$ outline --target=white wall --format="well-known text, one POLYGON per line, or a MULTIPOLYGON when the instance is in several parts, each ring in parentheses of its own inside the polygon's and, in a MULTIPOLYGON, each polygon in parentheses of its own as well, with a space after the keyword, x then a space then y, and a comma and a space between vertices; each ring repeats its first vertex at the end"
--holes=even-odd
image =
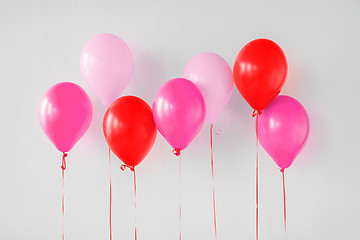
MULTIPOLYGON (((311 131, 306 147, 286 172, 288 219, 288 240, 315 239, 356 239, 360 233, 358 225, 359 203, 359 126, 360 116, 357 106, 359 102, 360 58, 360 2, 356 0, 342 1, 212 1, 208 0, 194 1, 62 1, 4 1, 0 3, 0 95, 1 117, 0 132, 1 146, 0 173, 0 239, 61 239, 61 156, 42 131, 38 122, 37 113, 40 98, 49 87, 61 81, 71 81, 81 86, 90 94, 94 107, 94 118, 88 132, 69 153, 65 183, 66 205, 66 239, 108 239, 108 183, 109 171, 107 149, 102 133, 102 119, 105 109, 83 81, 79 69, 79 54, 86 41, 94 35, 105 32, 117 34, 127 42, 134 54, 135 68, 133 79, 124 93, 139 96, 151 104, 158 88, 167 80, 181 76, 185 64, 194 54, 209 50, 221 55, 232 65, 237 54, 243 45, 254 38, 265 37, 277 41, 288 57, 289 75, 282 93, 295 97, 304 105, 310 115, 311 131)), ((234 87, 233 96, 216 123, 223 133, 214 139, 216 188, 219 240, 255 239, 255 162, 256 152, 254 120, 251 116, 252 111, 234 87)), ((137 170, 138 190, 138 239, 178 239, 178 163, 171 152, 171 148, 159 133, 153 149, 137 170)), ((183 239, 213 239, 209 133, 209 125, 205 125, 199 135, 183 153, 183 239)), ((281 176, 270 157, 260 148, 260 239, 283 239, 283 220, 281 176)), ((113 195, 113 239, 133 239, 133 197, 132 174, 119 169, 121 162, 112 155, 113 195)))

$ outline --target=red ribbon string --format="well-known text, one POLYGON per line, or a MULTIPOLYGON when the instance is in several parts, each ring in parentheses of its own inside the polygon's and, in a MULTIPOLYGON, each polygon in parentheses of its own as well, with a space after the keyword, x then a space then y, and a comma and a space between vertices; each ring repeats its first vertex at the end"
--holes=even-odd
POLYGON ((217 240, 217 231, 216 216, 215 193, 215 187, 214 174, 213 157, 213 124, 211 124, 210 129, 210 136, 211 154, 211 161, 212 179, 213 197, 213 209, 214 219, 214 223, 215 239, 217 240))
POLYGON ((256 150, 257 154, 256 159, 256 240, 258 240, 258 134, 257 136, 258 130, 258 116, 256 116, 256 134, 257 138, 256 145, 256 150))
POLYGON ((260 110, 254 110, 252 114, 252 117, 258 116, 262 114, 262 111, 260 110))
POLYGON ((109 207, 110 205, 109 210, 109 219, 110 231, 109 235, 110 233, 110 240, 112 240, 112 192, 111 175, 111 151, 109 147, 109 201, 110 199, 109 207))
POLYGON ((262 111, 260 110, 254 110, 252 116, 255 117, 256 115, 256 240, 258 240, 258 116, 261 115, 262 111))
POLYGON ((135 167, 133 166, 128 165, 124 164, 123 163, 120 167, 121 170, 125 171, 126 168, 129 168, 132 172, 133 170, 134 176, 134 210, 135 216, 134 221, 135 225, 134 232, 135 236, 135 240, 137 240, 137 226, 136 209, 136 178, 135 167))
POLYGON ((182 198, 181 185, 181 157, 182 156, 178 155, 179 159, 179 184, 180 188, 179 197, 179 216, 180 224, 179 239, 181 240, 181 232, 182 226, 181 222, 182 218, 182 206, 181 202, 182 198))
POLYGON ((178 148, 176 148, 173 150, 173 154, 176 156, 180 156, 181 152, 182 151, 178 148))
POLYGON ((64 171, 66 168, 66 163, 65 158, 69 155, 67 153, 63 152, 62 162, 61 169, 64 171))
POLYGON ((134 206, 135 218, 134 222, 135 220, 135 240, 137 240, 137 229, 136 225, 137 227, 136 214, 137 216, 136 211, 136 179, 135 168, 133 169, 134 177, 134 206))
MULTIPOLYGON (((221 135, 222 133, 222 129, 216 129, 215 132, 216 135, 221 135)), ((212 124, 211 123, 211 125, 212 125, 212 124)))
POLYGON ((121 170, 124 171, 125 171, 126 168, 128 168, 132 171, 133 171, 135 170, 134 166, 126 165, 127 164, 122 164, 120 167, 121 170))
POLYGON ((62 161, 61 170, 62 168, 62 239, 64 240, 64 234, 65 236, 64 229, 64 222, 65 212, 64 195, 64 172, 66 168, 66 163, 65 158, 68 156, 67 153, 63 152, 62 161))
POLYGON ((178 148, 176 148, 173 150, 173 154, 179 158, 179 189, 179 239, 181 240, 181 232, 182 226, 181 222, 182 216, 182 206, 181 201, 182 197, 181 190, 181 158, 180 151, 182 151, 178 148))
POLYGON ((286 240, 286 202, 285 187, 285 181, 284 170, 286 169, 282 169, 280 170, 282 174, 283 186, 283 195, 284 211, 284 224, 285 236, 285 240, 286 240))

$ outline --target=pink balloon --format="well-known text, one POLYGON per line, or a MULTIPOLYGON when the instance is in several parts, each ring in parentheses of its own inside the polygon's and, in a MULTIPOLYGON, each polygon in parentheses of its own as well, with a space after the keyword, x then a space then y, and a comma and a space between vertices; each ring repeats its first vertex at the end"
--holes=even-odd
POLYGON ((130 81, 133 73, 133 58, 130 50, 125 42, 120 38, 115 35, 108 33, 103 33, 95 36, 88 41, 83 48, 80 57, 80 68, 83 78, 100 100, 105 107, 109 107, 111 103, 119 97, 130 81))
POLYGON ((159 131, 162 135, 173 148, 182 150, 186 148, 199 132, 204 123, 205 113, 205 104, 202 96, 195 84, 188 80, 183 78, 176 78, 167 82, 158 90, 153 103, 153 114, 155 123, 159 131))
POLYGON ((214 123, 222 110, 228 102, 232 93, 234 85, 232 71, 228 63, 220 56, 214 53, 208 52, 203 52, 192 57, 186 66, 183 73, 183 77, 195 83, 201 92, 205 102, 206 108, 206 114, 205 121, 209 123, 214 123))
POLYGON ((63 82, 53 86, 46 92, 42 98, 39 109, 39 119, 42 129, 58 150, 62 152, 68 152, 85 133, 89 127, 92 119, 93 111, 90 99, 84 90, 76 84, 68 82, 63 82))
POLYGON ((295 158, 303 147, 307 139, 309 132, 309 119, 305 109, 298 101, 291 97, 282 95, 277 97, 273 101, 262 113, 259 117, 258 128, 258 135, 260 143, 265 150, 273 159, 278 166, 283 169, 288 168, 293 162, 295 158))

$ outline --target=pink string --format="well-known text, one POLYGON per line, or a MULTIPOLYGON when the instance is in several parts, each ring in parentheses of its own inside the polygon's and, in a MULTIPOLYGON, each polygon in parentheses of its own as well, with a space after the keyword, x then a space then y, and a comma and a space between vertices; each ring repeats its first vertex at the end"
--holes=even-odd
POLYGON ((261 115, 262 111, 260 110, 254 110, 252 116, 255 117, 256 115, 256 240, 258 240, 258 224, 259 220, 258 215, 258 151, 258 116, 261 115))
POLYGON ((214 223, 215 239, 217 239, 217 231, 216 216, 215 193, 215 188, 214 173, 213 156, 213 124, 211 124, 210 129, 210 136, 211 154, 211 161, 212 179, 213 197, 213 209, 214 219, 214 223))
POLYGON ((283 186, 283 195, 284 211, 284 224, 285 236, 285 240, 286 240, 286 202, 285 187, 285 181, 284 170, 286 169, 282 169, 280 170, 282 174, 283 186))
POLYGON ((181 189, 181 150, 179 148, 175 148, 173 151, 173 154, 179 158, 179 191, 179 239, 181 240, 181 236, 182 224, 181 225, 182 219, 182 206, 181 202, 182 198, 181 189))
POLYGON ((110 201, 109 216, 110 232, 110 240, 112 240, 112 192, 111 175, 111 152, 109 147, 109 197, 110 201))
POLYGON ((121 170, 125 171, 126 168, 129 168, 132 172, 133 170, 134 176, 134 208, 135 218, 134 223, 135 221, 135 227, 134 231, 135 235, 135 240, 137 240, 137 221, 136 214, 137 216, 136 211, 136 178, 135 167, 133 166, 128 165, 124 164, 123 163, 120 167, 121 170))
POLYGON ((65 236, 64 227, 65 210, 64 195, 64 172, 66 168, 66 163, 65 158, 68 156, 67 153, 63 152, 62 161, 61 170, 62 168, 62 239, 64 240, 64 234, 65 236))

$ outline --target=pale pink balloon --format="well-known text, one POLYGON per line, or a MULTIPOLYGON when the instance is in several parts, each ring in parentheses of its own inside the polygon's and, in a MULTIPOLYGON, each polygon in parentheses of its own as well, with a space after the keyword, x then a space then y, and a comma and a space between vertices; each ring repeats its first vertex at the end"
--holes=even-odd
POLYGON ((262 146, 280 168, 284 169, 290 166, 303 147, 307 139, 309 132, 309 119, 305 109, 298 101, 291 97, 282 95, 277 97, 273 101, 262 113, 259 117, 258 128, 258 134, 259 140, 262 146))
POLYGON ((214 123, 223 109, 226 105, 231 97, 234 85, 232 71, 228 63, 220 56, 214 53, 208 52, 204 52, 196 55, 190 59, 183 72, 183 77, 195 83, 201 92, 205 102, 206 108, 206 114, 205 121, 209 123, 214 123))
POLYGON ((184 78, 176 78, 167 82, 158 90, 153 103, 153 114, 155 123, 159 131, 171 146, 175 149, 177 148, 181 150, 185 149, 196 136, 203 126, 205 115, 205 104, 201 93, 194 83, 184 78))
POLYGON ((95 36, 88 41, 83 48, 80 57, 80 68, 82 76, 85 81, 105 106, 108 107, 113 101, 117 99, 124 90, 130 81, 133 73, 133 66, 134 68, 133 58, 130 50, 125 41, 115 35, 108 33, 104 33, 95 36))
POLYGON ((38 114, 41 127, 45 133, 59 151, 64 152, 68 152, 85 133, 89 127, 92 119, 93 111, 90 99, 84 90, 76 84, 68 82, 62 82, 51 87, 44 95, 41 100, 38 114))

